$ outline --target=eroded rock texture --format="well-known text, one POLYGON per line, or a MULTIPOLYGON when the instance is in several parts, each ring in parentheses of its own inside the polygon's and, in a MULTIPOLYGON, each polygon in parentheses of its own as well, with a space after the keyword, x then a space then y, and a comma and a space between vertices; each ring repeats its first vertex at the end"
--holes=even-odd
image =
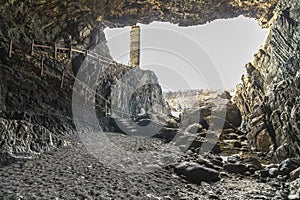
POLYGON ((291 157, 300 155, 300 88, 300 62, 299 58, 300 26, 300 17, 299 13, 300 5, 299 1, 294 0, 292 1, 280 1, 278 5, 279 10, 275 21, 265 45, 254 57, 254 61, 246 65, 247 74, 242 77, 242 83, 237 87, 238 91, 237 96, 239 107, 247 124, 247 128, 254 144, 258 149, 267 152, 275 153, 275 157, 279 160, 289 156, 291 157))

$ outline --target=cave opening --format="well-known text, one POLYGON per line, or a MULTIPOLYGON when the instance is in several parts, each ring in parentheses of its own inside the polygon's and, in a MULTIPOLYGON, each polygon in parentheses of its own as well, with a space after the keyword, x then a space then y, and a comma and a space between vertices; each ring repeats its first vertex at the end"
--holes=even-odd
MULTIPOLYGON (((252 61, 252 57, 265 41, 269 31, 260 27, 256 20, 242 16, 230 19, 219 19, 203 25, 183 27, 167 22, 153 22, 147 25, 137 23, 141 28, 141 44, 140 68, 154 71, 163 90, 164 91, 173 91, 196 90, 202 89, 209 90, 233 90, 240 81, 242 75, 245 71, 245 64, 252 61), (208 80, 221 79, 220 84, 208 83, 208 80), (188 57, 194 54, 194 58, 188 57)), ((123 28, 107 28, 104 30, 107 40, 110 53, 114 60, 120 63, 129 64, 130 50, 130 33, 131 27, 128 26, 123 28)))

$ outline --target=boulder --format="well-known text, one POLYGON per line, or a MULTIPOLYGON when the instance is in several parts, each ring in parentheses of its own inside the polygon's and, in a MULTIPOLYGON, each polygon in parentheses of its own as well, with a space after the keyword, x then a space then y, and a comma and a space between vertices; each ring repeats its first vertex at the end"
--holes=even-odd
POLYGON ((225 170, 230 173, 232 173, 244 175, 248 170, 248 169, 244 164, 240 164, 230 163, 229 164, 225 164, 224 166, 224 170, 225 170))
POLYGON ((240 141, 236 141, 233 143, 233 147, 237 148, 241 148, 242 146, 240 141))
POLYGON ((201 183, 202 181, 209 182, 216 182, 220 180, 219 173, 219 172, 213 169, 201 166, 200 164, 192 162, 182 162, 174 167, 174 171, 179 175, 182 175, 190 182, 197 184, 201 183))
POLYGON ((279 171, 278 168, 270 168, 269 171, 270 177, 277 177, 279 175, 279 171))
POLYGON ((213 159, 212 158, 211 163, 220 167, 223 167, 223 162, 217 159, 213 159))
POLYGON ((184 132, 191 133, 199 133, 202 129, 203 128, 202 125, 201 125, 197 123, 194 123, 190 125, 184 130, 184 132))
POLYGON ((246 158, 243 162, 246 164, 250 166, 256 170, 261 170, 263 168, 259 160, 253 157, 248 157, 250 158, 246 158))
POLYGON ((194 123, 199 124, 203 127, 202 128, 208 129, 209 125, 213 125, 217 128, 222 128, 226 129, 239 127, 242 121, 241 114, 236 104, 226 99, 217 98, 212 100, 208 104, 203 106, 199 108, 194 108, 184 109, 181 122, 181 127, 185 128, 194 123), (210 118, 210 120, 207 119, 210 118), (210 123, 207 122, 210 121, 210 123))
POLYGON ((279 172, 283 175, 289 175, 291 172, 299 167, 300 167, 300 160, 295 158, 289 158, 285 160, 280 163, 279 168, 279 172))
POLYGON ((264 170, 266 169, 262 170, 261 170, 256 173, 260 176, 260 177, 265 178, 270 176, 269 171, 270 170, 264 170))
POLYGON ((297 179, 298 178, 300 178, 300 167, 296 169, 291 172, 290 173, 290 179, 293 181, 297 179))

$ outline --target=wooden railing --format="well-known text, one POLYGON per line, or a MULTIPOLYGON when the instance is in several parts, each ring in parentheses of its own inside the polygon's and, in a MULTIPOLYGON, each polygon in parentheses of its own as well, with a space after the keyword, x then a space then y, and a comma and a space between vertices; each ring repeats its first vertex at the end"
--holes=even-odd
MULTIPOLYGON (((53 50, 53 60, 58 60, 58 54, 62 52, 65 54, 68 54, 68 59, 71 63, 73 53, 77 53, 85 55, 87 57, 91 57, 97 60, 97 62, 103 62, 107 64, 113 64, 117 65, 118 63, 104 56, 91 52, 88 50, 82 50, 76 49, 72 46, 66 47, 61 47, 55 42, 52 46, 40 44, 36 43, 36 41, 32 40, 30 51, 30 56, 34 56, 35 52, 44 52, 49 53, 44 50, 53 50)), ((87 99, 88 93, 90 93, 101 99, 105 102, 105 107, 104 110, 106 119, 111 115, 111 111, 115 111, 123 116, 131 116, 131 113, 126 113, 122 111, 111 108, 109 108, 110 101, 94 90, 87 85, 87 84, 80 80, 69 71, 61 67, 61 72, 60 89, 62 89, 64 85, 65 76, 67 74, 75 80, 79 82, 84 88, 84 103, 87 104, 87 99)), ((8 57, 11 58, 14 52, 13 42, 14 43, 13 39, 0 35, 1 38, 0 41, 8 44, 8 57)), ((41 53, 40 62, 41 60, 40 71, 40 76, 44 76, 44 57, 41 53)), ((29 52, 23 51, 25 54, 29 52)), ((16 50, 21 50, 20 48, 16 50)), ((51 59, 51 54, 50 57, 51 59)))

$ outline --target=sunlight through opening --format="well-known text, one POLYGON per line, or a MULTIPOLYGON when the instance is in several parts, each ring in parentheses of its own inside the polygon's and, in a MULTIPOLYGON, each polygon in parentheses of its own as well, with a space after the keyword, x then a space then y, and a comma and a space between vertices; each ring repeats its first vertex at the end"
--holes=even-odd
MULTIPOLYGON (((213 67, 218 71, 223 83, 224 89, 234 89, 239 82, 242 75, 245 71, 244 67, 247 62, 252 62, 253 56, 264 43, 270 29, 262 29, 254 19, 250 19, 242 16, 232 19, 220 19, 203 25, 184 27, 165 22, 154 22, 148 25, 138 24, 141 29, 141 61, 140 65, 141 69, 149 69, 155 72, 164 90, 169 90, 173 91, 177 90, 196 89, 207 89, 207 85, 205 85, 205 79, 213 79, 217 77, 213 74, 206 75, 206 77, 198 78, 193 70, 203 71, 213 67), (189 51, 184 53, 185 55, 175 55, 172 51, 173 46, 185 48, 185 45, 189 45, 189 51), (192 64, 188 62, 189 60, 186 55, 195 53, 195 50, 199 57, 198 61, 192 64), (184 76, 183 80, 180 80, 180 76, 184 76), (191 43, 196 45, 194 48, 191 43), (189 82, 185 82, 186 78, 189 82)), ((125 64, 129 64, 130 27, 116 28, 111 29, 107 28, 104 30, 112 58, 118 62, 125 64)), ((217 86, 213 86, 208 89, 222 89, 217 86)))

